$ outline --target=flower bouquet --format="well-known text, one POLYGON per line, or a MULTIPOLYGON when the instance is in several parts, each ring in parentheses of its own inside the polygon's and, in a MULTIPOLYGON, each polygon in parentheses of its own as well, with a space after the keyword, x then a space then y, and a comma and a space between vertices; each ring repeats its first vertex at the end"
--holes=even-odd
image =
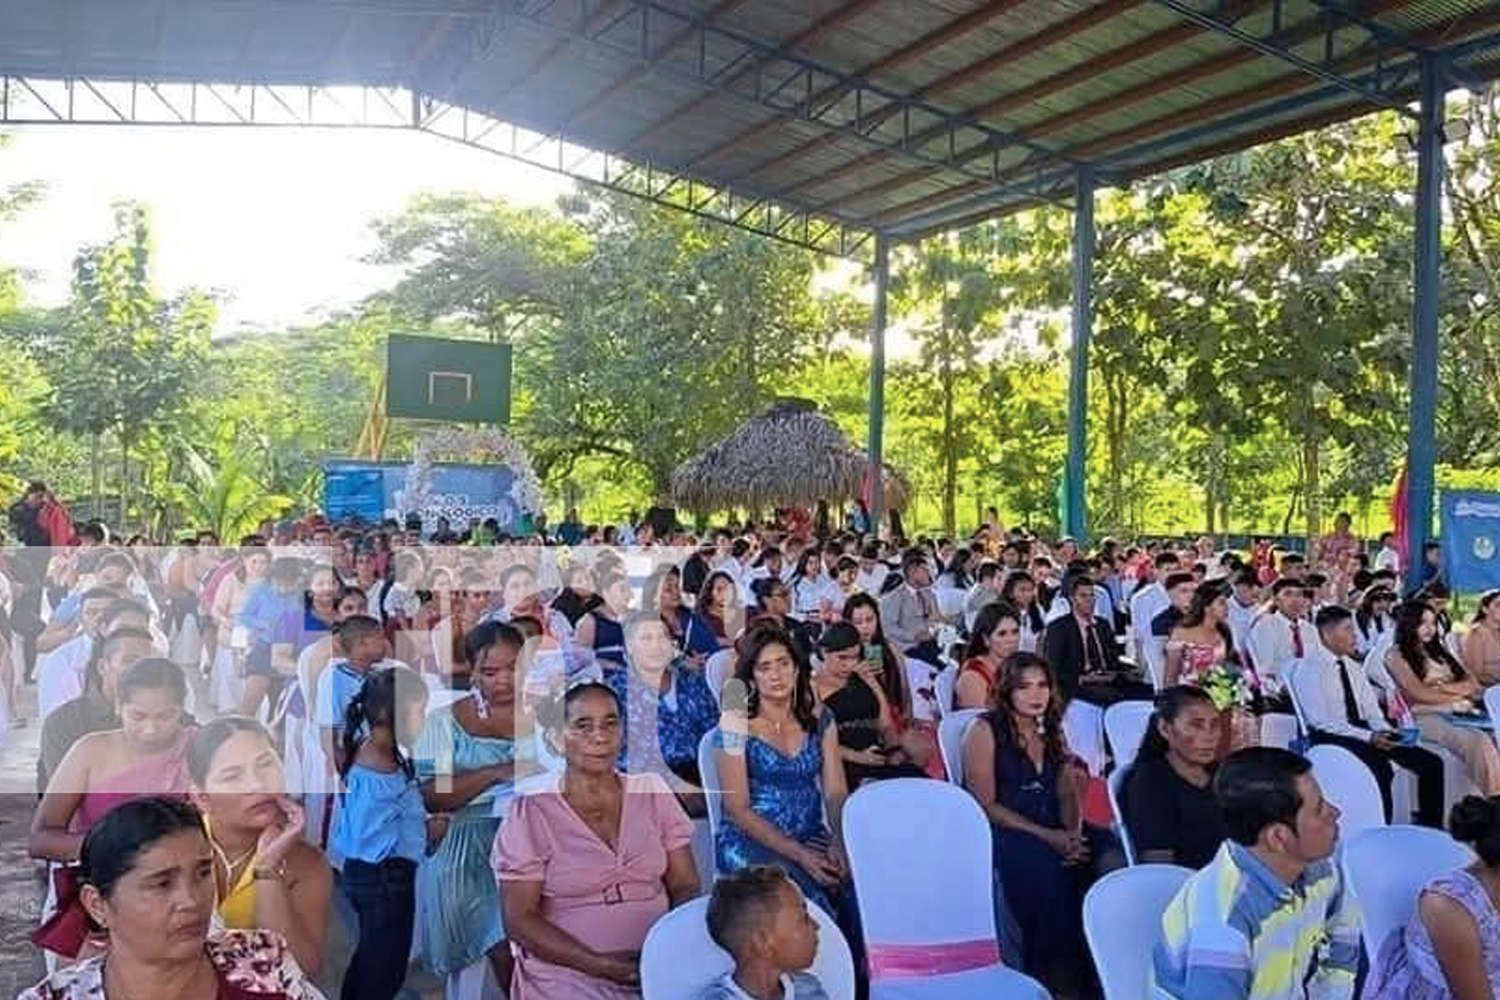
POLYGON ((1256 716, 1250 711, 1259 683, 1255 673, 1232 662, 1221 662, 1200 675, 1197 683, 1209 697, 1221 716, 1220 759, 1234 750, 1259 744, 1259 725, 1256 716))
POLYGON ((1252 703, 1256 686, 1255 674, 1229 662, 1221 662, 1199 676, 1198 685, 1208 694, 1214 705, 1221 713, 1234 708, 1247 708, 1252 703))

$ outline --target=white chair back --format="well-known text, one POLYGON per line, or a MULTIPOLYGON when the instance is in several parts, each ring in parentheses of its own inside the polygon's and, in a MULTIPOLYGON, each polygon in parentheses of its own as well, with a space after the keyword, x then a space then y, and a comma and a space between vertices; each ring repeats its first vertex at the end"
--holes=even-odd
POLYGON ((1153 953, 1162 933, 1162 915, 1192 873, 1189 869, 1174 865, 1146 864, 1118 870, 1105 876, 1091 888, 1084 899, 1083 912, 1085 935, 1099 973, 1105 1000, 1140 1000, 1147 992, 1153 953))
POLYGON ((722 688, 732 672, 734 661, 734 651, 730 649, 723 649, 709 656, 704 665, 705 679, 716 702, 720 700, 722 688))
POLYGON ((1386 664, 1386 657, 1394 645, 1394 629, 1390 629, 1377 638, 1365 659, 1363 666, 1369 681, 1383 692, 1392 692, 1397 688, 1386 664))
POLYGON ((1099 776, 1104 773, 1105 757, 1103 712, 1099 707, 1075 698, 1068 706, 1064 714, 1063 727, 1069 750, 1084 761, 1092 775, 1099 776))
POLYGON ((1386 826, 1382 797, 1376 779, 1367 766, 1346 749, 1331 744, 1311 747, 1307 756, 1313 767, 1313 773, 1326 799, 1334 804, 1342 814, 1339 821, 1340 834, 1347 840, 1369 829, 1386 826))
POLYGON ((700 776, 700 784, 705 797, 711 837, 715 845, 722 820, 722 786, 718 771, 715 742, 720 731, 716 726, 704 735, 699 743, 698 756, 700 776))
POLYGON ((1165 687, 1165 648, 1167 639, 1148 633, 1140 638, 1140 646, 1154 689, 1159 692, 1165 687))
POLYGON ((956 710, 956 685, 958 677, 958 670, 951 666, 944 668, 937 673, 934 683, 935 696, 940 717, 945 717, 956 710))
MULTIPOLYGON (((640 967, 643 1000, 696 1000, 707 986, 734 967, 733 960, 709 938, 706 922, 708 897, 698 897, 674 909, 657 920, 648 933, 642 949, 640 967)), ((832 919, 815 904, 807 907, 818 926, 818 948, 810 972, 819 979, 831 1000, 855 1000, 855 984, 853 957, 844 936, 832 919)))
POLYGON ((867 784, 852 795, 845 806, 845 843, 872 971, 871 996, 993 997, 1000 994, 996 986, 1003 978, 1014 988, 1014 978, 995 975, 1003 970, 996 942, 991 961, 979 956, 977 965, 955 962, 955 968, 920 978, 882 972, 881 949, 908 947, 935 947, 996 941, 993 881, 973 878, 974 871, 987 871, 993 860, 990 824, 973 797, 954 785, 908 777, 867 784), (910 831, 886 820, 898 815, 917 816, 945 833, 942 851, 913 852, 910 831))
POLYGON ((1111 810, 1115 818, 1115 831, 1121 842, 1127 865, 1136 865, 1137 859, 1122 806, 1123 794, 1125 783, 1134 765, 1133 759, 1129 765, 1117 765, 1107 778, 1108 797, 1111 810))
POLYGON ((1116 771, 1124 770, 1133 762, 1145 737, 1154 708, 1153 703, 1148 701, 1122 701, 1105 708, 1103 724, 1116 771))
POLYGON ((1491 686, 1484 691, 1484 707, 1491 720, 1491 731, 1498 744, 1500 744, 1500 686, 1491 686))
POLYGON ((1299 735, 1299 728, 1297 718, 1291 714, 1273 712, 1260 716, 1260 733, 1261 745, 1289 749, 1299 735))
POLYGON ((962 746, 963 738, 970 724, 982 714, 981 709, 966 709, 956 711, 946 716, 939 722, 938 729, 939 749, 948 779, 952 784, 963 786, 963 761, 962 746))
POLYGON ((1422 887, 1436 875, 1472 864, 1474 854, 1443 831, 1414 826, 1387 826, 1368 830, 1347 840, 1342 853, 1341 868, 1347 885, 1357 898, 1362 916, 1361 932, 1367 954, 1377 955, 1391 933, 1405 927, 1412 916, 1422 887))
POLYGON ((1283 668, 1282 679, 1289 696, 1298 725, 1302 734, 1310 738, 1311 732, 1308 715, 1305 710, 1305 700, 1302 689, 1305 684, 1313 683, 1316 679, 1304 661, 1291 661, 1283 668))

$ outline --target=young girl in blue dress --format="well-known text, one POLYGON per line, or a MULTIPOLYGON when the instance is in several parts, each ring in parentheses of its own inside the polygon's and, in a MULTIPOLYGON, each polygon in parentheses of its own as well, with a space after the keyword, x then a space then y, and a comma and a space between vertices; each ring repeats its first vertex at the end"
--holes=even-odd
POLYGON ((358 918, 358 941, 340 991, 342 1000, 394 1000, 404 984, 414 929, 416 871, 427 851, 429 836, 428 821, 414 766, 400 744, 414 745, 424 726, 428 691, 418 674, 403 666, 371 671, 348 708, 342 733, 344 797, 333 831, 333 847, 343 862, 341 885, 358 918))

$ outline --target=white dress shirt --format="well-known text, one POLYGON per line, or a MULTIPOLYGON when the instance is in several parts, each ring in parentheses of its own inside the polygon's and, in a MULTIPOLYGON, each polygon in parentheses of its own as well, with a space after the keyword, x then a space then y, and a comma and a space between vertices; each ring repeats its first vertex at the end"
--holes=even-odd
POLYGON ((59 706, 81 695, 84 689, 85 672, 93 652, 93 637, 86 634, 78 634, 42 657, 37 668, 38 688, 38 712, 39 722, 44 720, 59 706))
POLYGON ((1375 694, 1358 659, 1354 657, 1337 658, 1320 644, 1311 649, 1296 673, 1298 699, 1309 727, 1326 734, 1367 741, 1376 733, 1393 730, 1382 712, 1375 694), (1364 728, 1348 722, 1340 671, 1348 678, 1364 728))
POLYGON ((1131 623, 1136 635, 1149 635, 1154 618, 1170 605, 1170 598, 1161 582, 1155 582, 1140 588, 1129 599, 1129 610, 1131 623))
POLYGON ((1304 618, 1294 622, 1279 611, 1271 611, 1256 618, 1249 629, 1248 646, 1256 672, 1271 693, 1278 693, 1284 685, 1283 677, 1286 664, 1307 657, 1320 646, 1314 626, 1304 618), (1297 654, 1300 639, 1301 655, 1297 654), (1294 626, 1297 634, 1293 636, 1294 626))
POLYGON ((1260 610, 1260 606, 1255 604, 1247 606, 1241 604, 1232 594, 1228 600, 1228 622, 1236 650, 1243 651, 1248 650, 1250 628, 1260 610))

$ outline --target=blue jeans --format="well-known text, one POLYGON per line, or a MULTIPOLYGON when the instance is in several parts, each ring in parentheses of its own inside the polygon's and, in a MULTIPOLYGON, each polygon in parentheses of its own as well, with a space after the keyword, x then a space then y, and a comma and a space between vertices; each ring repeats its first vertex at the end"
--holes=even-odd
POLYGON ((416 864, 408 859, 391 858, 375 864, 353 859, 345 859, 341 880, 343 889, 358 918, 358 941, 341 987, 341 1000, 394 1000, 404 984, 411 951, 414 928, 416 864))

